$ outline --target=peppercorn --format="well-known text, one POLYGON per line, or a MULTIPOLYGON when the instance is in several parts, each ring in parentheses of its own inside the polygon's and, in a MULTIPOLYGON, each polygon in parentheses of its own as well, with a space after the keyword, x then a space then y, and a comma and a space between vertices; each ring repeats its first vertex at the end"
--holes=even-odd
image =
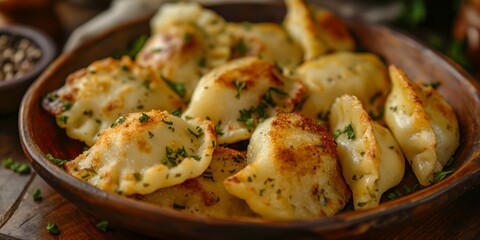
POLYGON ((40 48, 34 43, 30 39, 20 36, 13 35, 6 33, 0 33, 0 81, 4 81, 20 77, 31 71, 38 62, 42 56, 42 52, 40 48))

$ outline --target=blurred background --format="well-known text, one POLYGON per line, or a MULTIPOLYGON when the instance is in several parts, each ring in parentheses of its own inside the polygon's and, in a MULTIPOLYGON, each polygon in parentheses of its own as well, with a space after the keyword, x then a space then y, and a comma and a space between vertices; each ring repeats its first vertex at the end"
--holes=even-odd
MULTIPOLYGON (((360 18, 366 21, 378 22, 390 25, 417 37, 430 46, 444 53, 478 77, 480 68, 480 0, 311 0, 311 2, 317 2, 335 11, 344 17, 355 18, 360 18)), ((49 34, 61 50, 68 38, 75 29, 96 16, 110 8, 114 2, 127 1, 159 2, 160 0, 30 0, 0 0, 0 26, 12 23, 27 25, 49 34)))

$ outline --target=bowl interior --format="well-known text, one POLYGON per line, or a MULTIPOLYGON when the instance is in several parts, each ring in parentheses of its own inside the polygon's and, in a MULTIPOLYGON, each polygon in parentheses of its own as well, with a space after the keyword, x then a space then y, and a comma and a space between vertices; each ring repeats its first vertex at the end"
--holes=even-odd
MULTIPOLYGON (((478 159, 477 155, 480 135, 477 129, 480 125, 478 86, 467 73, 455 64, 409 37, 383 26, 374 25, 353 21, 347 22, 358 43, 362 48, 379 55, 389 64, 395 64, 404 70, 414 80, 438 81, 441 83, 440 92, 452 106, 458 118, 461 130, 461 144, 457 151, 454 165, 455 173, 439 183, 391 201, 386 198, 378 208, 354 212, 345 212, 332 217, 302 221, 284 222, 272 222, 250 219, 215 218, 185 214, 107 193, 74 178, 47 160, 45 156, 48 152, 61 159, 74 159, 82 150, 83 144, 68 138, 62 129, 57 127, 53 117, 49 116, 41 107, 42 98, 63 84, 68 74, 87 66, 92 62, 109 56, 121 49, 127 49, 132 40, 149 32, 149 15, 114 29, 87 43, 74 52, 60 56, 54 63, 29 90, 23 102, 20 115, 20 133, 23 147, 35 170, 51 185, 64 196, 76 204, 92 213, 129 229, 151 235, 201 237, 210 239, 228 237, 237 239, 260 236, 285 238, 291 236, 318 237, 325 236, 329 237, 355 235, 371 229, 389 227, 432 212, 461 195, 469 188, 478 185, 478 159)), ((285 7, 280 3, 267 4, 225 4, 208 6, 230 21, 281 22, 285 13, 285 7)), ((406 171, 404 180, 397 188, 401 190, 403 184, 413 185, 416 180, 411 171, 406 171)))

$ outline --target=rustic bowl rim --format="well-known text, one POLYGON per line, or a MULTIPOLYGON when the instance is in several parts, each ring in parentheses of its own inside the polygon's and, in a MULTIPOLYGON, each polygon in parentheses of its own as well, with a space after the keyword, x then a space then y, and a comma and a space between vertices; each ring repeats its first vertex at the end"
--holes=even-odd
MULTIPOLYGON (((131 208, 139 212, 152 214, 179 221, 205 224, 215 227, 227 226, 242 229, 250 227, 259 227, 265 229, 297 232, 302 231, 312 233, 312 228, 321 232, 326 231, 331 232, 369 222, 369 227, 364 228, 360 226, 357 233, 362 233, 372 227, 382 228, 390 223, 371 222, 376 219, 380 220, 384 217, 391 216, 404 210, 411 209, 426 203, 432 203, 438 208, 455 199, 472 187, 480 184, 478 180, 480 168, 472 165, 478 165, 479 157, 472 155, 468 157, 459 169, 443 181, 412 193, 407 196, 385 202, 376 208, 352 212, 341 213, 331 217, 289 221, 270 221, 261 219, 241 218, 213 217, 194 215, 179 212, 170 209, 166 209, 150 204, 103 191, 70 175, 50 162, 40 148, 33 144, 33 139, 29 116, 30 108, 41 107, 34 105, 34 94, 55 70, 70 61, 77 52, 85 51, 99 39, 105 38, 112 33, 127 27, 131 27, 150 18, 150 16, 136 19, 108 31, 97 38, 86 43, 72 52, 61 55, 28 91, 23 100, 19 117, 19 129, 22 146, 26 155, 34 168, 50 185, 61 186, 58 190, 65 197, 75 203, 80 201, 63 192, 68 190, 60 189, 65 186, 75 188, 77 194, 83 194, 102 202, 102 206, 109 206, 113 201, 123 208, 131 208), (441 198, 449 193, 453 196, 447 199, 441 198)), ((430 54, 438 55, 445 67, 449 68, 462 79, 461 81, 470 86, 471 94, 476 94, 478 102, 480 94, 480 87, 473 77, 451 60, 437 51, 430 49, 423 43, 413 38, 409 35, 380 24, 366 23, 360 23, 371 25, 372 27, 385 29, 424 49, 430 54)), ((120 210, 119 206, 114 206, 110 210, 120 210)), ((406 216, 399 216, 400 223, 406 216)), ((424 213, 433 213, 423 209, 424 213)), ((132 210, 131 215, 136 214, 132 210)), ((341 232, 337 236, 343 236, 341 232)))

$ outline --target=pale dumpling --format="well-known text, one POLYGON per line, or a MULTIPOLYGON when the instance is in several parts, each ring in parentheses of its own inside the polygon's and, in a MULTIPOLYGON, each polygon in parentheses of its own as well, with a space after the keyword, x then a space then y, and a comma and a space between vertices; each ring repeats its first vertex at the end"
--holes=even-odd
POLYGON ((331 12, 325 9, 319 8, 310 8, 304 0, 284 0, 287 7, 287 13, 284 20, 284 25, 292 38, 301 45, 304 51, 304 60, 307 61, 317 58, 330 51, 353 51, 355 47, 355 43, 342 21, 331 12))
POLYGON ((151 194, 142 196, 141 199, 167 208, 173 208, 179 211, 210 216, 248 216, 253 217, 255 215, 244 201, 228 193, 225 189, 223 182, 226 178, 236 173, 246 165, 246 157, 244 152, 240 152, 229 148, 218 147, 214 152, 209 167, 200 176, 187 180, 181 184, 161 189, 151 194))
POLYGON ((459 129, 457 120, 454 112, 442 96, 431 87, 421 87, 410 81, 404 72, 393 65, 389 69, 393 87, 391 92, 386 101, 384 120, 397 140, 414 173, 421 184, 425 186, 430 185, 434 180, 434 174, 441 171, 449 159, 455 152, 459 144, 459 129))
POLYGON ((310 117, 323 121, 327 121, 330 108, 336 98, 346 94, 357 96, 362 102, 369 113, 375 118, 381 118, 381 113, 383 109, 383 105, 390 88, 390 84, 385 66, 378 57, 372 54, 366 53, 339 52, 323 56, 319 59, 307 62, 300 66, 296 72, 297 77, 303 82, 307 90, 307 97, 300 111, 310 117))
POLYGON ((278 220, 306 219, 324 216, 331 216, 344 208, 350 197, 351 193, 341 174, 341 170, 338 160, 334 140, 326 128, 315 121, 299 113, 290 113, 286 114, 279 114, 261 123, 253 134, 248 147, 247 158, 248 164, 245 168, 234 175, 226 179, 224 183, 227 191, 236 196, 245 200, 252 210, 264 218, 278 220))
POLYGON ((149 69, 138 66, 128 57, 124 57, 120 60, 109 58, 97 61, 87 67, 69 75, 64 86, 49 94, 44 100, 43 104, 45 109, 56 116, 57 124, 66 130, 66 134, 71 138, 83 141, 89 146, 94 144, 100 132, 108 127, 119 117, 127 113, 142 111, 148 111, 154 109, 160 110, 175 111, 180 108, 184 108, 184 103, 172 90, 149 69))
POLYGON ((232 58, 236 58, 248 56, 257 56, 262 59, 276 63, 280 67, 290 71, 297 67, 303 60, 303 52, 300 46, 295 42, 291 38, 280 25, 272 23, 229 23, 227 26, 227 30, 232 36, 232 58))
POLYGON ((405 160, 398 144, 388 129, 371 119, 359 100, 355 96, 345 95, 338 98, 332 106, 330 117, 330 129, 334 137, 337 144, 337 149, 344 177, 352 192, 354 206, 355 210, 366 209, 375 207, 379 204, 382 194, 389 189, 399 184, 403 178, 405 167, 405 160))
POLYGON ((105 191, 126 195, 151 193, 159 189, 182 183, 186 180, 201 175, 209 166, 216 143, 215 134, 212 123, 207 120, 194 119, 187 121, 163 111, 152 110, 148 112, 131 113, 117 119, 111 127, 103 131, 94 145, 76 158, 65 165, 66 172, 105 191))
POLYGON ((219 144, 236 142, 249 139, 256 126, 265 119, 279 112, 291 112, 295 106, 302 98, 304 91, 303 85, 299 82, 283 76, 278 68, 271 62, 252 57, 233 60, 211 71, 201 79, 186 110, 181 116, 187 119, 194 117, 204 118, 212 120, 216 125, 219 144))
POLYGON ((167 3, 163 4, 151 21, 152 35, 144 47, 137 56, 137 61, 140 65, 152 67, 174 89, 186 100, 189 100, 193 91, 201 76, 213 68, 226 62, 230 57, 230 52, 231 38, 226 31, 226 23, 224 19, 212 11, 204 8, 196 2, 178 2, 176 3, 167 3))

